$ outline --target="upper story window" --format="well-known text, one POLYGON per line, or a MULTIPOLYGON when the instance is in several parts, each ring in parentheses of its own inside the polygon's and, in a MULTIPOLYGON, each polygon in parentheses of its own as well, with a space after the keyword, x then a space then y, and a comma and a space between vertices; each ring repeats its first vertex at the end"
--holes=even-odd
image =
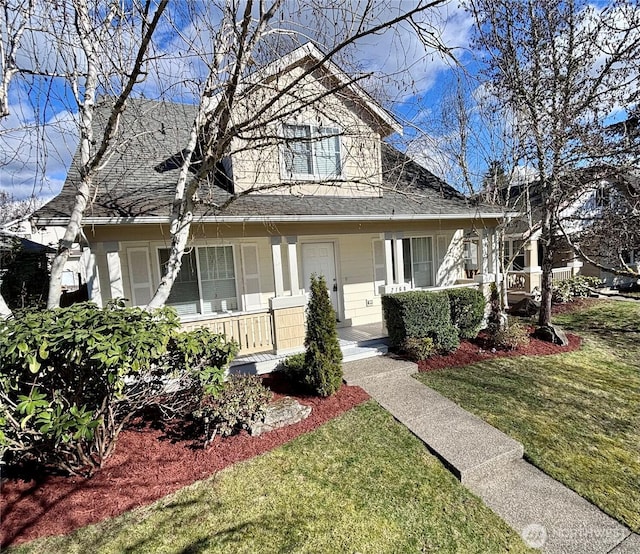
POLYGON ((321 127, 309 125, 299 125, 284 125, 285 142, 283 146, 284 177, 294 179, 321 180, 334 177, 339 177, 342 173, 342 166, 339 129, 331 127, 321 127))

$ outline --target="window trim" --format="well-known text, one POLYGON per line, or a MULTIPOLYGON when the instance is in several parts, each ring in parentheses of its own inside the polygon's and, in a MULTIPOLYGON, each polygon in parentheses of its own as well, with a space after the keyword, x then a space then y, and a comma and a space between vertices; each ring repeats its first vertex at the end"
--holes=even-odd
POLYGON ((283 123, 281 129, 281 134, 283 141, 280 147, 280 170, 281 178, 285 181, 321 181, 340 180, 344 178, 344 149, 342 141, 343 131, 339 125, 333 123, 321 125, 316 125, 308 123, 289 122, 291 123, 283 123), (312 173, 296 173, 288 171, 286 158, 287 154, 287 142, 296 142, 295 138, 287 138, 286 131, 287 127, 305 127, 309 128, 309 137, 308 144, 311 148, 312 173), (323 136, 320 129, 328 129, 334 132, 324 136, 333 138, 337 138, 337 152, 339 156, 339 171, 334 174, 323 174, 318 171, 317 158, 314 144, 315 145, 319 143, 323 136))

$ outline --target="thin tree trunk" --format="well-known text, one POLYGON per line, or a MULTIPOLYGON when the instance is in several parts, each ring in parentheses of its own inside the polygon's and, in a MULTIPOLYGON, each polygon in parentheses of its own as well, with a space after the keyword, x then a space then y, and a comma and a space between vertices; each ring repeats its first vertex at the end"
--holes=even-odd
POLYGON ((541 327, 551 323, 551 315, 552 297, 553 289, 552 285, 553 271, 553 258, 555 249, 553 233, 551 212, 549 206, 545 205, 545 211, 542 222, 541 236, 544 248, 541 267, 542 268, 541 283, 541 304, 538 323, 541 327))

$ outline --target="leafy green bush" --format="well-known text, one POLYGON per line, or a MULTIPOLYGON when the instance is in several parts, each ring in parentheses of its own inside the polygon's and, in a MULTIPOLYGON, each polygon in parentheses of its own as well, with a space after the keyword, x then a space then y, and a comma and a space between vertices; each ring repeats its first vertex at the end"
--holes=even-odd
POLYGON ((411 291, 389 295, 383 295, 382 300, 383 312, 388 333, 393 346, 400 349, 407 338, 432 338, 436 349, 441 352, 449 352, 456 349, 459 345, 458 332, 451 322, 449 300, 447 294, 440 292, 418 291, 411 291))
POLYGON ((506 350, 516 350, 521 347, 526 346, 531 341, 527 330, 519 321, 514 321, 498 330, 493 337, 493 344, 496 348, 506 350))
POLYGON ((571 301, 575 297, 588 297, 590 293, 590 289, 601 285, 601 280, 596 277, 578 275, 553 284, 552 299, 554 303, 562 303, 571 301))
POLYGON ((234 358, 238 351, 238 345, 232 341, 227 341, 224 335, 216 334, 205 328, 201 328, 190 331, 180 332, 172 337, 168 346, 168 360, 173 368, 177 368, 181 371, 186 370, 187 374, 197 379, 202 388, 203 393, 215 395, 221 389, 224 382, 225 372, 229 362, 234 358))
POLYGON ((228 436, 243 429, 249 429, 251 425, 263 419, 268 405, 272 397, 273 393, 263 385, 261 379, 256 376, 232 376, 222 387, 217 395, 206 394, 202 397, 198 409, 193 412, 194 418, 202 424, 205 441, 205 446, 211 443, 217 434, 228 436))
POLYGON ((325 397, 333 394, 342 386, 342 355, 337 334, 336 315, 330 300, 326 282, 323 276, 311 275, 311 294, 307 309, 307 325, 305 341, 305 358, 300 382, 315 394, 325 397))
MULTIPOLYGON (((205 367, 200 378, 200 367, 187 368, 180 363, 167 365, 167 347, 180 322, 172 308, 164 308, 151 313, 138 308, 125 308, 122 302, 112 302, 102 309, 90 303, 75 304, 67 308, 43 311, 26 311, 5 322, 0 329, 0 408, 0 448, 4 462, 16 464, 29 461, 75 474, 89 475, 104 462, 113 450, 118 434, 134 414, 151 405, 162 405, 172 398, 167 386, 169 378, 184 381, 183 374, 188 372, 190 381, 206 386, 212 377, 205 367)), ((194 345, 188 338, 176 338, 178 344, 194 345)), ((223 348, 222 358, 208 357, 219 361, 234 350, 223 348)), ((195 349, 186 347, 189 357, 195 349)))
POLYGON ((428 337, 421 338, 409 337, 405 339, 402 347, 402 351, 405 356, 411 360, 417 362, 426 359, 436 353, 436 349, 432 338, 428 337))
POLYGON ((301 381, 305 363, 306 353, 302 352, 290 356, 280 363, 279 369, 284 372, 287 378, 294 382, 300 383, 301 381))
POLYGON ((448 289, 444 291, 449 300, 450 308, 450 315, 452 323, 457 329, 459 338, 465 338, 470 339, 476 337, 481 328, 485 312, 486 300, 482 292, 474 288, 458 288, 456 289, 448 289))

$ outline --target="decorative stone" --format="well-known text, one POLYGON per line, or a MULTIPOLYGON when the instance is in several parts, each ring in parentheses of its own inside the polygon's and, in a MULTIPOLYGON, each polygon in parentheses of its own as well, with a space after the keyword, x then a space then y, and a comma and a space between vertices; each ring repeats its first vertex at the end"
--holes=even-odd
POLYGON ((296 423, 305 419, 311 414, 311 407, 303 405, 293 398, 287 396, 270 404, 267 408, 264 420, 253 424, 250 429, 251 436, 258 436, 263 433, 279 428, 296 423))
POLYGON ((565 332, 559 327, 552 324, 547 324, 549 325, 538 327, 534 333, 535 338, 563 346, 568 346, 569 342, 565 332))

